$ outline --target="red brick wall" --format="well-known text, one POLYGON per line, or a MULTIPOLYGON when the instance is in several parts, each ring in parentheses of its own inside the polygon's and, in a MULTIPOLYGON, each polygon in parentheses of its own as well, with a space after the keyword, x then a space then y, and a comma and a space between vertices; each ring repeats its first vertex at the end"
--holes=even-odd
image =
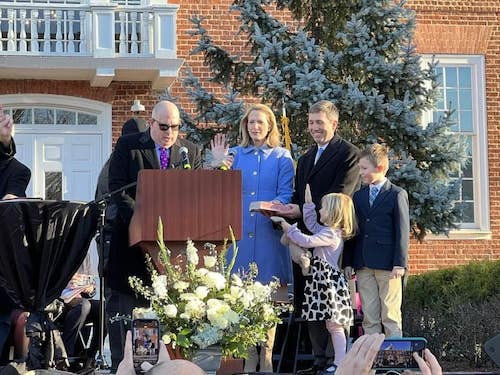
POLYGON ((491 235, 491 240, 463 240, 459 241, 449 240, 442 241, 428 240, 421 244, 412 243, 410 257, 410 269, 414 272, 422 272, 429 269, 436 269, 466 263, 479 259, 500 259, 500 239, 498 235, 500 220, 499 210, 500 202, 499 185, 500 187, 499 149, 500 111, 500 16, 498 12, 500 4, 497 0, 408 0, 408 6, 417 12, 417 30, 415 40, 419 53, 452 54, 476 54, 485 56, 486 80, 486 94, 489 168, 489 184, 491 235))
MULTIPOLYGON (((498 234, 500 219, 498 211, 500 204, 500 169, 499 165, 500 105, 500 24, 498 9, 498 0, 410 0, 408 5, 417 12, 417 29, 416 40, 419 53, 437 53, 484 54, 486 58, 486 78, 488 142, 490 177, 489 186, 491 207, 490 211, 492 236, 492 240, 446 240, 442 241, 428 240, 421 244, 412 241, 410 255, 410 271, 416 273, 466 263, 478 259, 500 259, 500 240, 498 234)), ((110 103, 113 108, 113 141, 119 136, 122 123, 130 116, 130 106, 133 99, 140 99, 149 114, 160 93, 151 89, 150 84, 145 82, 133 83, 114 82, 107 88, 91 88, 87 82, 61 81, 3 80, 0 86, 0 94, 29 93, 41 93, 78 96, 110 103)), ((195 47, 196 39, 186 33, 192 28, 189 17, 199 14, 207 18, 203 25, 215 41, 236 54, 244 53, 245 36, 234 36, 239 27, 234 13, 227 12, 232 0, 201 0, 197 1, 177 0, 168 2, 180 4, 177 23, 178 33, 178 57, 186 59, 184 67, 190 67, 196 75, 206 80, 209 76, 207 68, 203 66, 201 55, 191 56, 190 51, 195 47)), ((192 109, 186 98, 181 83, 177 82, 171 88, 172 94, 180 99, 185 108, 192 109)))

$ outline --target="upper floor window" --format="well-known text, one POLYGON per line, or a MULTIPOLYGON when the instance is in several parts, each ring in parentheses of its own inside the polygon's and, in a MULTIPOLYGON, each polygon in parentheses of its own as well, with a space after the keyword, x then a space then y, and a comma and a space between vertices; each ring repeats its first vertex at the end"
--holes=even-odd
MULTIPOLYGON (((467 146, 467 153, 468 163, 458 174, 451 177, 461 180, 460 188, 456 198, 456 204, 462 205, 463 209, 462 221, 458 223, 461 230, 476 231, 489 231, 490 227, 489 218, 487 136, 485 89, 485 78, 484 57, 477 56, 435 55, 435 59, 439 62, 437 66, 439 98, 434 111, 426 116, 428 120, 436 121, 441 117, 445 116, 446 111, 452 110, 451 119, 452 125, 451 130, 465 139, 467 146)), ((430 61, 432 57, 426 55, 425 60, 430 61)))

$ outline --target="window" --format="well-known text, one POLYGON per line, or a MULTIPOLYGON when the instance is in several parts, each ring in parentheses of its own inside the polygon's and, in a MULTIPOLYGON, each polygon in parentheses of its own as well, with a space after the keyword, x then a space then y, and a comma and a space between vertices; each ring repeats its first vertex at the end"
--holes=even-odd
POLYGON ((36 107, 32 108, 27 107, 21 108, 16 107, 10 109, 6 108, 5 111, 13 116, 14 123, 21 126, 26 125, 74 125, 97 126, 97 115, 79 112, 63 109, 42 107, 41 109, 36 107))
MULTIPOLYGON (((436 55, 438 79, 439 98, 434 111, 425 117, 429 120, 437 121, 448 110, 453 110, 451 117, 453 124, 451 130, 463 136, 468 146, 467 150, 468 164, 459 174, 452 177, 461 179, 461 185, 455 202, 463 206, 463 218, 459 225, 460 230, 451 234, 451 239, 467 233, 472 238, 481 238, 481 232, 489 234, 490 227, 489 218, 489 211, 487 137, 484 60, 483 56, 436 55)), ((433 56, 426 56, 424 60, 430 62, 433 56)))

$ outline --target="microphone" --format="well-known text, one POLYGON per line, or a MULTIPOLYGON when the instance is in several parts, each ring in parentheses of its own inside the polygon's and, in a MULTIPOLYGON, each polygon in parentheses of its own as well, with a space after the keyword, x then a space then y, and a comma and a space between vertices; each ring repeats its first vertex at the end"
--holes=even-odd
POLYGON ((181 159, 181 163, 182 169, 191 169, 191 166, 189 160, 188 153, 188 149, 185 147, 181 147, 179 150, 180 157, 181 159))
MULTIPOLYGON (((229 150, 228 156, 234 157, 236 155, 236 151, 235 150, 231 150, 230 152, 229 150)), ((218 168, 221 170, 229 170, 230 168, 225 165, 223 165, 218 168)))

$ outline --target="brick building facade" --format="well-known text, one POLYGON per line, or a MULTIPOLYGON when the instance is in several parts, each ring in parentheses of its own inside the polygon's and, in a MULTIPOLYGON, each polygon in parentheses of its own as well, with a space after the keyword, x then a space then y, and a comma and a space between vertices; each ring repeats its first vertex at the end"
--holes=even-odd
MULTIPOLYGON (((500 239, 497 231, 500 224, 500 214, 497 210, 500 205, 500 174, 497 163, 500 144, 500 16, 498 12, 498 0, 411 0, 407 5, 417 12, 416 45, 420 53, 430 55, 437 54, 445 60, 450 57, 450 70, 457 64, 466 64, 474 75, 474 82, 481 81, 472 88, 476 115, 471 137, 475 140, 473 154, 474 168, 471 184, 473 193, 469 203, 473 206, 477 217, 465 229, 454 232, 448 239, 429 237, 422 243, 412 242, 410 257, 410 272, 415 273, 466 263, 478 259, 500 259, 500 239), (481 91, 484 86, 484 97, 476 98, 473 90, 481 91), (471 65, 468 61, 469 55, 476 58, 471 65), (461 60, 457 62, 452 59, 459 56, 461 60), (486 116, 480 116, 482 110, 486 116)), ((17 76, 13 78, 0 74, 0 102, 7 96, 40 94, 84 98, 109 105, 111 109, 110 123, 103 126, 112 128, 111 135, 106 142, 114 144, 120 133, 121 124, 130 116, 130 106, 133 99, 140 99, 148 114, 163 89, 154 89, 150 80, 142 81, 136 77, 131 82, 124 79, 114 80, 106 86, 98 87, 92 85, 90 80, 71 80, 68 76, 59 81, 57 76, 43 79, 23 79, 17 76)), ((179 5, 176 17, 176 58, 185 59, 183 67, 190 67, 198 77, 208 78, 208 71, 203 65, 201 55, 194 56, 189 54, 197 40, 187 34, 191 27, 189 17, 199 15, 206 17, 205 26, 214 40, 235 53, 244 52, 244 36, 234 36, 238 26, 234 14, 227 13, 231 0, 201 0, 196 2, 178 0, 168 2, 179 5)), ((180 99, 185 108, 190 108, 179 82, 175 81, 171 87, 171 93, 180 99)))

